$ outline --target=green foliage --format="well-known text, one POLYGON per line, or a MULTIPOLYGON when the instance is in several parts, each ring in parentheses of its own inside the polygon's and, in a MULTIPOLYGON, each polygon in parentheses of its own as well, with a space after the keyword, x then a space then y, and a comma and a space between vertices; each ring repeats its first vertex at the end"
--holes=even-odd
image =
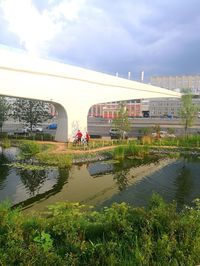
POLYGON ((33 126, 37 126, 38 124, 43 122, 50 118, 50 113, 49 115, 47 104, 41 101, 32 100, 22 99, 18 99, 14 102, 13 107, 13 113, 12 115, 15 120, 17 120, 21 121, 26 125, 30 127, 31 131, 33 126))
POLYGON ((160 132, 161 128, 159 124, 156 124, 153 128, 153 129, 158 135, 160 132))
POLYGON ((41 233, 34 238, 34 241, 40 245, 41 245, 41 247, 45 250, 43 251, 48 251, 52 249, 53 245, 53 240, 52 240, 50 235, 49 234, 44 232, 43 230, 41 233))
POLYGON ((11 109, 10 105, 6 99, 6 97, 2 96, 0 96, 0 132, 2 132, 3 123, 8 119, 8 114, 10 109, 11 109))
POLYGON ((153 138, 152 137, 147 135, 148 136, 143 136, 141 139, 141 144, 144 145, 148 145, 152 144, 153 140, 153 138))
POLYGON ((181 148, 181 146, 184 147, 198 147, 196 148, 200 147, 200 135, 188 135, 186 139, 182 137, 179 138, 178 140, 179 140, 178 144, 181 148))
POLYGON ((145 127, 143 128, 142 128, 139 130, 139 134, 140 133, 145 136, 148 136, 152 131, 153 130, 149 127, 145 127))
POLYGON ((6 132, 0 132, 0 139, 8 138, 8 133, 6 132))
POLYGON ((121 136, 123 139, 123 132, 126 131, 124 132, 129 132, 131 128, 130 122, 128 118, 128 111, 125 104, 122 101, 119 106, 119 108, 116 118, 115 117, 112 121, 112 127, 120 129, 122 132, 122 136, 121 136))
POLYGON ((0 204, 0 261, 1 265, 102 265, 108 266, 113 265, 196 265, 200 264, 200 201, 196 199, 194 207, 185 207, 182 211, 177 212, 175 203, 167 204, 156 193, 152 198, 147 208, 135 208, 124 203, 118 204, 113 204, 112 207, 107 207, 100 211, 95 211, 83 205, 76 203, 59 203, 49 207, 47 211, 40 215, 36 213, 27 215, 21 213, 19 209, 11 209, 8 202, 0 204))
POLYGON ((113 151, 113 158, 119 160, 121 160, 128 156, 137 156, 142 157, 149 153, 149 149, 148 146, 141 146, 137 145, 133 142, 128 145, 124 146, 120 146, 116 147, 113 151))
POLYGON ((31 134, 31 133, 27 135, 17 135, 17 134, 10 136, 10 138, 15 139, 22 140, 20 139, 32 140, 47 141, 52 141, 54 140, 54 136, 50 135, 52 134, 46 133, 35 133, 31 134))
POLYGON ((123 146, 120 146, 116 147, 113 151, 113 158, 117 160, 121 160, 124 159, 125 155, 125 147, 123 146))
POLYGON ((6 138, 4 138, 3 140, 2 138, 1 144, 3 148, 10 148, 11 147, 11 143, 10 139, 6 138))
POLYGON ((174 134, 175 133, 175 129, 171 127, 169 128, 167 128, 168 135, 169 134, 174 134))
POLYGON ((154 132, 155 130, 156 135, 156 139, 160 139, 160 134, 161 128, 159 124, 156 124, 153 128, 154 132))
POLYGON ((20 154, 22 158, 29 158, 36 155, 36 154, 40 152, 40 145, 35 142, 31 141, 23 141, 22 143, 21 141, 20 148, 20 153, 22 154, 20 154))
POLYGON ((183 137, 169 138, 162 138, 158 140, 152 140, 151 144, 154 146, 171 146, 183 148, 197 148, 197 150, 200 146, 200 135, 188 135, 187 138, 183 137))
POLYGON ((182 106, 181 104, 180 115, 184 126, 185 132, 185 136, 187 136, 187 132, 188 128, 192 126, 197 115, 198 109, 199 109, 196 104, 195 106, 192 102, 192 96, 191 94, 187 94, 182 96, 181 100, 182 106))
POLYGON ((72 164, 72 156, 69 154, 50 154, 46 152, 42 152, 44 153, 38 153, 36 157, 40 163, 48 165, 58 166, 60 168, 69 168, 72 164))
POLYGON ((48 141, 52 141, 54 138, 51 134, 47 133, 37 133, 33 136, 32 136, 35 140, 48 141))
POLYGON ((31 164, 27 164, 16 162, 14 163, 10 163, 9 166, 12 167, 19 169, 25 170, 38 171, 44 170, 48 168, 46 166, 36 165, 31 164))

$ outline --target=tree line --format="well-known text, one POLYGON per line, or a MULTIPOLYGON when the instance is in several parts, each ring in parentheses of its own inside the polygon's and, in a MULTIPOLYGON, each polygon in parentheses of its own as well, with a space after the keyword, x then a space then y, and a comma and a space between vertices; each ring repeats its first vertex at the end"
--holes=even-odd
MULTIPOLYGON (((180 112, 179 114, 182 121, 183 127, 184 127, 185 137, 187 137, 188 133, 188 128, 190 128, 194 123, 196 118, 199 111, 199 106, 198 106, 192 102, 192 95, 191 93, 187 93, 182 95, 181 100, 181 105, 180 112)), ((128 109, 127 111, 126 106, 123 102, 119 105, 119 109, 117 115, 113 120, 112 122, 112 126, 121 130, 121 132, 125 132, 123 131, 129 132, 131 128, 129 119, 128 118, 128 109)), ((155 128, 156 132, 161 130, 160 129, 159 124, 156 128, 156 125, 155 128)), ((123 138, 123 134, 121 137, 123 138)))
MULTIPOLYGON (((0 132, 2 132, 3 125, 6 120, 11 117, 29 127, 32 132, 32 127, 37 125, 47 120, 52 117, 49 112, 47 103, 42 101, 26 99, 15 99, 12 105, 6 96, 0 96, 0 132)), ((199 107, 192 102, 192 94, 184 94, 181 99, 181 103, 180 116, 183 123, 184 128, 185 132, 185 136, 187 136, 188 128, 192 126, 199 110, 199 107)), ((121 101, 117 115, 112 122, 112 127, 117 128, 123 132, 129 132, 131 128, 129 119, 128 118, 128 114, 125 103, 121 101)), ((123 139, 123 133, 122 136, 123 139)))
POLYGON ((17 121, 22 122, 22 124, 29 127, 32 132, 32 130, 33 126, 37 126, 38 124, 43 122, 47 120, 52 117, 50 116, 48 104, 42 101, 26 99, 18 99, 20 98, 15 99, 12 103, 8 99, 8 98, 4 96, 0 96, 0 132, 2 132, 4 122, 10 117, 17 121))

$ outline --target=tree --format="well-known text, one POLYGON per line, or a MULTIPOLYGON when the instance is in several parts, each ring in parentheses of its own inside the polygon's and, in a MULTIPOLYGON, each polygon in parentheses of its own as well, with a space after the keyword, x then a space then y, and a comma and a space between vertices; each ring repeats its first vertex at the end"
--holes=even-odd
POLYGON ((187 132, 188 128, 192 126, 196 117, 197 117, 198 110, 198 106, 192 103, 192 95, 190 94, 185 94, 187 95, 183 95, 181 99, 181 103, 180 116, 183 122, 185 133, 185 137, 187 136, 187 132))
POLYGON ((2 96, 0 96, 0 132, 2 132, 3 124, 8 118, 8 113, 10 109, 10 105, 6 99, 6 97, 2 96))
POLYGON ((129 132, 131 128, 130 122, 128 118, 128 111, 125 104, 122 101, 119 105, 119 110, 118 108, 117 116, 113 119, 112 124, 113 127, 116 128, 120 129, 121 133, 122 132, 122 136, 120 137, 124 138, 124 134, 123 133, 125 132, 129 132))
POLYGON ((159 124, 157 124, 152 128, 155 130, 156 134, 156 138, 159 139, 160 137, 160 133, 161 129, 159 124))
POLYGON ((13 107, 13 113, 12 115, 15 120, 18 120, 25 124, 27 126, 29 126, 31 131, 32 131, 33 126, 37 126, 38 124, 43 122, 47 120, 51 117, 48 111, 48 109, 47 104, 41 101, 32 100, 22 99, 18 99, 14 102, 13 107))
POLYGON ((152 131, 152 129, 148 127, 144 127, 144 128, 139 129, 139 133, 145 136, 148 136, 152 131))

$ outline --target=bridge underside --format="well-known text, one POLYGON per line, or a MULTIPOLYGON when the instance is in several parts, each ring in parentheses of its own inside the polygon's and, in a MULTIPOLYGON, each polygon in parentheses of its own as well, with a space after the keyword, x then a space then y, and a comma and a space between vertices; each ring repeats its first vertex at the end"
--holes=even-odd
POLYGON ((54 104, 58 112, 58 127, 55 138, 58 141, 65 142, 73 136, 74 124, 79 125, 80 130, 87 130, 87 116, 89 109, 92 105, 105 102, 118 101, 133 99, 138 99, 162 97, 181 97, 179 93, 153 86, 101 73, 59 63, 42 59, 34 58, 30 57, 26 54, 18 53, 3 49, 0 49, 0 95, 40 100, 54 104))

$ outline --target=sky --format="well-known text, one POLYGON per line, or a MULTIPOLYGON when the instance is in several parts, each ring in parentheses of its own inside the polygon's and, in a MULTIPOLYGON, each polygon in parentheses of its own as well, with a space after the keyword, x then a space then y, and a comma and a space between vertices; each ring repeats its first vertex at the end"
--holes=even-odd
POLYGON ((139 80, 143 70, 145 82, 149 82, 151 76, 160 75, 200 74, 200 68, 200 0, 194 0, 16 0, 0 0, 0 44, 15 48, 24 50, 34 55, 93 70, 113 75, 117 75, 127 78, 130 71, 132 80, 139 80))

